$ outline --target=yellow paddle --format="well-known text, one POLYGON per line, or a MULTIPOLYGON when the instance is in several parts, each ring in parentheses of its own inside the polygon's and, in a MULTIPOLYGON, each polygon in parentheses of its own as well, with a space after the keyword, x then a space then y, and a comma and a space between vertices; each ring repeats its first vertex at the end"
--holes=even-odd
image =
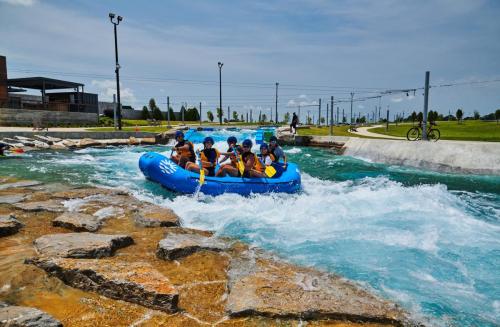
POLYGON ((239 157, 238 155, 235 148, 233 148, 233 152, 237 160, 237 167, 242 177, 244 172, 245 167, 243 163, 243 161, 241 155, 239 157))
POLYGON ((274 167, 270 166, 266 166, 265 171, 266 176, 270 178, 273 177, 276 173, 276 169, 274 167))
POLYGON ((202 185, 204 184, 205 178, 205 172, 202 165, 201 156, 199 152, 197 153, 200 155, 199 162, 200 173, 199 184, 202 185))

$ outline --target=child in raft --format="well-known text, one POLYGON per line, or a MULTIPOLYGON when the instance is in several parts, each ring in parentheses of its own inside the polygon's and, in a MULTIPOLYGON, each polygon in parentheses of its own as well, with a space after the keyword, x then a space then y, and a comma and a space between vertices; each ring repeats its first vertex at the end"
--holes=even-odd
POLYGON ((241 155, 236 159, 242 162, 244 167, 242 175, 238 168, 231 165, 224 165, 219 171, 217 175, 223 177, 227 175, 234 177, 243 177, 248 178, 255 177, 259 178, 266 177, 264 173, 266 166, 272 164, 272 158, 266 143, 261 146, 261 156, 260 158, 251 151, 252 146, 253 144, 251 140, 248 139, 243 141, 241 148, 241 155))
MULTIPOLYGON (((199 152, 202 168, 207 176, 215 176, 215 170, 220 153, 213 147, 214 141, 212 137, 206 137, 203 142, 204 148, 201 152, 199 152)), ((186 165, 186 169, 193 172, 200 173, 200 166, 197 164, 189 161, 186 165)))
POLYGON ((184 133, 181 131, 176 131, 175 135, 175 139, 178 143, 174 147, 176 154, 171 156, 171 159, 181 167, 185 169, 188 162, 194 163, 196 160, 196 156, 192 142, 184 140, 184 133))

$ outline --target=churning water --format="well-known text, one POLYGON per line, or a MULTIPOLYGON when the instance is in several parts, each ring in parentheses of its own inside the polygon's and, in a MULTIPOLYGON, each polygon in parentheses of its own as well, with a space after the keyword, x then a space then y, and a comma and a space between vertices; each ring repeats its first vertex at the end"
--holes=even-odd
MULTIPOLYGON (((34 152, 21 160, 9 159, 0 162, 0 174, 51 182, 62 181, 74 184, 92 184, 124 187, 134 192, 139 198, 170 206, 179 214, 187 226, 214 230, 220 234, 236 237, 260 247, 271 250, 292 261, 341 274, 397 302, 431 325, 450 326, 497 326, 500 322, 500 177, 443 174, 407 168, 371 163, 348 157, 336 156, 324 150, 293 147, 285 148, 290 161, 299 163, 303 174, 303 192, 293 195, 280 194, 243 197, 230 193, 215 198, 176 195, 145 179, 136 165, 140 156, 144 151, 157 151, 169 155, 170 147, 152 146, 78 150, 73 152, 64 151, 34 152)), ((225 151, 224 140, 229 132, 217 132, 216 147, 225 151)), ((205 135, 198 133, 193 138, 198 140, 205 135)), ((230 132, 241 138, 242 134, 230 132)))

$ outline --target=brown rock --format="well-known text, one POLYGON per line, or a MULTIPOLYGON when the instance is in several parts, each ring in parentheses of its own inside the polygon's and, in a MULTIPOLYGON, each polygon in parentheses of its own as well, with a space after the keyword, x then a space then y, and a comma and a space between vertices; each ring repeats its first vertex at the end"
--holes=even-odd
POLYGON ((134 211, 134 219, 136 223, 141 226, 148 227, 165 227, 180 226, 180 219, 174 211, 169 208, 159 206, 150 204, 145 204, 139 208, 134 211))
POLYGON ((96 195, 127 195, 127 191, 115 189, 97 188, 78 188, 72 190, 54 193, 52 196, 56 198, 67 199, 83 198, 96 195))
POLYGON ((140 141, 141 144, 146 144, 153 145, 157 143, 155 138, 153 137, 149 137, 151 138, 141 138, 140 141))
POLYGON ((51 316, 44 312, 35 308, 26 307, 18 306, 11 306, 7 305, 5 306, 0 306, 0 326, 13 327, 62 327, 63 325, 57 320, 51 316))
POLYGON ((58 278, 70 286, 87 291, 95 292, 107 297, 135 303, 147 307, 168 312, 177 312, 178 293, 167 277, 163 275, 148 264, 140 262, 134 263, 115 262, 108 259, 102 259, 98 261, 89 259, 50 258, 50 259, 37 258, 26 261, 43 269, 49 274, 58 278))
POLYGON ((35 181, 20 181, 18 182, 1 184, 0 186, 0 190, 3 190, 11 188, 23 188, 27 187, 36 186, 42 184, 41 182, 35 181))
POLYGON ((92 147, 101 146, 102 144, 102 143, 96 140, 89 138, 85 138, 78 141, 78 147, 84 148, 88 147, 92 147))
POLYGON ((34 241, 34 245, 38 253, 42 256, 52 257, 83 258, 96 258, 112 256, 117 249, 133 244, 133 240, 130 236, 124 235, 116 235, 96 234, 84 232, 80 233, 50 234, 38 238, 34 241))
POLYGON ((53 226, 59 227, 63 227, 77 232, 85 232, 83 231, 93 232, 97 231, 101 225, 101 221, 98 217, 91 215, 83 213, 73 212, 66 212, 56 218, 52 222, 53 226))
POLYGON ((226 309, 231 316, 238 316, 259 315, 277 318, 324 319, 334 319, 356 321, 386 323, 400 325, 406 321, 406 313, 394 304, 377 297, 348 281, 339 277, 286 263, 260 257, 251 252, 232 259, 229 271, 229 295, 227 301, 226 309))
POLYGON ((11 215, 9 216, 0 216, 0 237, 5 236, 11 235, 17 233, 21 227, 25 226, 14 217, 16 216, 11 215))
POLYGON ((18 203, 14 204, 14 207, 25 211, 32 212, 46 211, 53 212, 62 212, 64 211, 64 207, 61 201, 53 200, 49 200, 45 201, 29 202, 18 203))
POLYGON ((4 195, 0 196, 0 204, 13 204, 24 201, 26 197, 24 194, 14 194, 10 195, 4 195))
POLYGON ((141 143, 142 142, 138 139, 134 137, 130 137, 129 140, 129 144, 132 145, 140 145, 141 143))
POLYGON ((211 251, 218 252, 227 250, 231 247, 231 243, 217 237, 201 235, 196 233, 179 233, 171 231, 166 234, 166 237, 159 242, 156 253, 159 258, 166 260, 174 260, 191 255, 192 254, 199 251, 211 251))

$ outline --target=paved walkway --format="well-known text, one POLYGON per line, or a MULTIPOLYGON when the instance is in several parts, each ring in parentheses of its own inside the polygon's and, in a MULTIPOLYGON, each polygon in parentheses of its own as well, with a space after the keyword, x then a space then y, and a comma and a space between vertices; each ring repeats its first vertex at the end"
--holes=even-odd
MULTIPOLYGON (((0 132, 36 132, 30 127, 4 127, 0 126, 0 132)), ((87 128, 59 128, 53 127, 55 128, 49 128, 48 132, 83 132, 87 130, 87 128)), ((39 132, 46 132, 46 130, 43 130, 39 132)))
POLYGON ((363 127, 359 127, 357 128, 357 132, 350 132, 350 133, 369 137, 380 138, 389 139, 406 140, 406 138, 387 135, 371 132, 367 130, 370 129, 380 127, 384 127, 381 125, 375 125, 373 126, 363 127))

